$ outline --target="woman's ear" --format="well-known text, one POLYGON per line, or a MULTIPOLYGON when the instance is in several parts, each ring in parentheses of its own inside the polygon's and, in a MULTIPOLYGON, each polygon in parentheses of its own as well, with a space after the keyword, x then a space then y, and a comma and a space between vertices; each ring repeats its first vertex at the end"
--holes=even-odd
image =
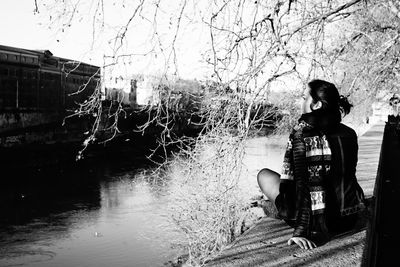
POLYGON ((318 101, 314 104, 310 104, 310 105, 311 110, 316 110, 321 108, 322 106, 322 102, 320 101, 318 101))

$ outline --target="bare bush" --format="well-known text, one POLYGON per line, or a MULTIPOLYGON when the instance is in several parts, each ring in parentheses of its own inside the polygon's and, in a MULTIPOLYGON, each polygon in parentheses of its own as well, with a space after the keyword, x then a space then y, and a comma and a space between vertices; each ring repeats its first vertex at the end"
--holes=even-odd
POLYGON ((241 223, 246 214, 246 200, 241 194, 237 185, 240 173, 236 166, 243 155, 242 141, 238 138, 229 133, 229 129, 220 130, 219 135, 212 137, 208 134, 199 140, 195 147, 187 157, 180 158, 182 165, 181 174, 174 178, 172 193, 175 199, 171 204, 172 216, 175 222, 183 231, 187 237, 188 245, 188 265, 202 265, 224 246, 234 240, 241 232, 241 223), (222 134, 224 139, 220 139, 222 134))

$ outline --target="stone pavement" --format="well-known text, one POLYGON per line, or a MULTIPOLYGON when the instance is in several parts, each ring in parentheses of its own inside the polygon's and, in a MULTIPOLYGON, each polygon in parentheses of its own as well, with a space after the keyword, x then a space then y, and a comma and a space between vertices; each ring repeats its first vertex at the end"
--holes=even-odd
MULTIPOLYGON (((288 246, 287 241, 291 236, 293 230, 282 221, 272 218, 264 217, 255 225, 238 238, 218 255, 218 256, 207 264, 207 266, 321 266, 360 266, 364 244, 365 236, 365 230, 356 230, 352 233, 344 234, 317 248, 312 250, 302 250, 296 245, 288 246)), ((372 196, 377 170, 385 122, 379 122, 373 126, 358 139, 359 147, 359 153, 357 171, 357 177, 362 188, 367 196, 372 196)))
POLYGON ((377 171, 383 134, 385 123, 383 122, 379 122, 372 127, 365 133, 360 137, 358 141, 359 145, 358 160, 357 169, 356 175, 360 185, 363 189, 366 196, 371 196, 373 193, 377 171))

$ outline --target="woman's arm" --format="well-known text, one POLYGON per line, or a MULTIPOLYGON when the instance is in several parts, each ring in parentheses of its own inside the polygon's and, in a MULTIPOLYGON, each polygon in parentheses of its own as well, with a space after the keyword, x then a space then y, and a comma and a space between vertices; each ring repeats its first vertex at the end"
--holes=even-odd
POLYGON ((294 179, 296 186, 296 226, 292 237, 300 237, 309 238, 310 234, 309 232, 311 217, 311 203, 309 187, 308 182, 308 173, 306 161, 306 154, 305 145, 302 134, 301 130, 294 132, 293 137, 293 163, 294 179))

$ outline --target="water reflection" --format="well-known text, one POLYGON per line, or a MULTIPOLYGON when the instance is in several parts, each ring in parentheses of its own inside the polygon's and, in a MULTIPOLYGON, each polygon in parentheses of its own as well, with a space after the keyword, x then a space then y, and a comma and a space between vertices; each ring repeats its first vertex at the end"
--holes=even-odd
POLYGON ((179 249, 171 247, 180 236, 169 219, 166 208, 166 195, 155 191, 145 182, 135 183, 135 177, 138 171, 137 162, 129 169, 126 162, 118 167, 114 164, 110 167, 104 162, 94 165, 70 166, 64 169, 36 170, 9 173, 2 181, 0 192, 2 214, 0 218, 0 266, 14 266, 18 265, 31 266, 159 266, 179 254, 179 249))

